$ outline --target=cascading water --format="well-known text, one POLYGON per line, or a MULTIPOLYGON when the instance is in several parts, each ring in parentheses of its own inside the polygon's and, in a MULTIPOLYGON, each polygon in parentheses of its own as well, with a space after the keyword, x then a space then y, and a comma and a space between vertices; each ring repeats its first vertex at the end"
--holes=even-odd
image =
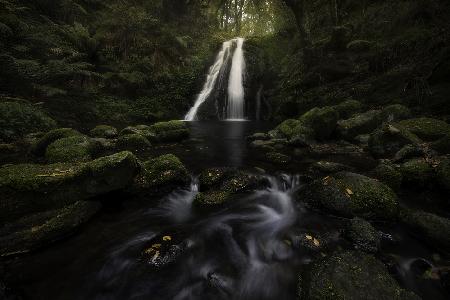
POLYGON ((237 46, 233 56, 232 63, 228 85, 228 93, 227 114, 227 118, 231 120, 238 120, 244 118, 244 98, 243 77, 245 69, 245 61, 244 57, 243 48, 244 38, 237 38, 237 46))
POLYGON ((184 119, 186 121, 193 121, 197 119, 197 113, 201 105, 210 98, 211 95, 215 88, 222 85, 221 83, 225 78, 227 71, 230 70, 229 72, 227 92, 226 115, 226 120, 240 120, 244 119, 244 89, 243 84, 245 68, 245 62, 243 49, 244 39, 242 38, 236 38, 223 43, 221 51, 218 54, 214 63, 210 68, 204 85, 193 106, 186 115, 184 119), (227 68, 231 59, 231 69, 227 68), (234 52, 232 51, 234 46, 235 46, 234 52))

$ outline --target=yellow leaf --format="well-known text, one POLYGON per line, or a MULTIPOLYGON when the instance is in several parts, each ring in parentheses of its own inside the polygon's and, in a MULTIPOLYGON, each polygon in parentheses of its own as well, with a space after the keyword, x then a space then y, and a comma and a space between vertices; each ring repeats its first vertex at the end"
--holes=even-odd
POLYGON ((161 244, 159 243, 155 244, 153 244, 152 247, 153 248, 157 249, 161 247, 161 244))
POLYGON ((321 246, 320 245, 319 239, 318 241, 315 237, 313 240, 314 245, 317 247, 321 246))
POLYGON ((314 238, 310 235, 305 235, 305 236, 307 240, 311 240, 314 238))
POLYGON ((171 236, 170 236, 166 235, 168 236, 163 236, 162 240, 163 238, 163 241, 171 241, 172 240, 171 236))
POLYGON ((351 189, 347 188, 346 190, 347 194, 352 195, 353 195, 353 191, 351 189))

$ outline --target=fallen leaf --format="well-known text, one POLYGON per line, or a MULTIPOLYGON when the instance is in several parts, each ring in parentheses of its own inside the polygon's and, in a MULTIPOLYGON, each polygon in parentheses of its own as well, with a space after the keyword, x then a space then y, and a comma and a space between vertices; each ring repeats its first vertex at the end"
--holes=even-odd
POLYGON ((347 188, 346 191, 348 195, 353 195, 353 191, 351 189, 347 188))
POLYGON ((311 240, 314 238, 310 235, 305 235, 305 236, 307 240, 311 240))
POLYGON ((315 237, 313 240, 314 245, 317 247, 321 246, 320 245, 319 239, 318 241, 315 237))
POLYGON ((166 235, 168 236, 163 236, 162 240, 165 241, 171 241, 172 240, 171 236, 170 236, 166 235))

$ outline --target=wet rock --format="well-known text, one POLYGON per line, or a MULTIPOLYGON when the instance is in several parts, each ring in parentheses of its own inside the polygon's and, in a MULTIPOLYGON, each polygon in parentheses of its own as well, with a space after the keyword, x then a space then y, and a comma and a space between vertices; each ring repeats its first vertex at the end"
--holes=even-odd
POLYGON ((446 218, 438 216, 437 215, 422 211, 403 208, 400 214, 400 220, 412 229, 415 234, 420 238, 433 244, 441 246, 445 249, 449 249, 450 245, 450 220, 446 218))
POLYGON ((125 128, 120 131, 119 136, 129 135, 134 134, 138 134, 144 137, 150 141, 152 142, 156 140, 156 133, 151 130, 150 126, 146 125, 138 125, 134 126, 129 126, 125 128))
POLYGON ((337 131, 340 136, 348 140, 351 140, 358 135, 370 133, 374 130, 379 126, 380 126, 383 120, 383 114, 381 110, 371 110, 364 113, 357 114, 350 118, 345 120, 341 120, 337 122, 337 131))
POLYGON ((409 144, 417 146, 420 142, 419 138, 407 130, 402 127, 397 127, 394 123, 394 125, 386 123, 381 128, 374 131, 370 136, 368 146, 370 152, 376 157, 384 158, 393 156, 395 154, 406 145, 410 145, 409 144))
POLYGON ((148 150, 151 146, 151 144, 148 139, 144 136, 140 134, 127 134, 120 136, 117 140, 116 147, 121 150, 143 151, 148 150))
POLYGON ((354 218, 350 220, 345 232, 346 237, 354 244, 355 249, 370 253, 375 253, 379 250, 381 241, 381 236, 379 232, 367 221, 363 219, 359 218, 354 218))
POLYGON ((433 167, 424 159, 414 159, 407 161, 401 165, 400 170, 402 174, 404 183, 413 186, 424 187, 431 183, 435 176, 433 167))
POLYGON ((314 181, 304 186, 298 191, 298 200, 303 201, 314 208, 323 209, 329 212, 346 217, 358 216, 367 219, 374 219, 391 220, 396 218, 398 213, 398 203, 397 196, 390 187, 374 179, 359 174, 348 172, 340 172, 314 181))
POLYGON ((324 140, 330 137, 334 131, 339 117, 339 113, 336 108, 332 107, 328 107, 318 108, 316 107, 307 112, 300 117, 299 120, 303 126, 308 127, 313 129, 314 133, 314 137, 319 140, 324 140))
POLYGON ((431 148, 441 154, 450 154, 450 134, 447 134, 442 138, 438 140, 431 143, 430 146, 431 148))
POLYGON ((188 185, 190 181, 190 177, 185 166, 183 164, 179 159, 179 158, 172 154, 166 154, 145 162, 144 163, 140 172, 136 177, 132 186, 129 191, 134 194, 145 195, 161 195, 170 192, 179 187, 184 187, 188 185))
POLYGON ((0 141, 7 142, 11 142, 20 138, 21 138, 27 134, 40 131, 46 131, 56 127, 56 122, 38 108, 24 102, 21 103, 17 102, 2 102, 0 104, 0 141))
POLYGON ((351 117, 362 110, 362 105, 359 101, 351 99, 349 99, 339 104, 334 106, 334 108, 338 111, 340 120, 341 119, 347 119, 351 117))
POLYGON ((401 121, 396 124, 403 127, 419 137, 420 138, 426 141, 434 141, 438 139, 442 138, 448 134, 450 134, 450 125, 445 122, 441 120, 430 118, 418 118, 414 119, 410 119, 401 121))
POLYGON ((0 218, 7 221, 19 218, 26 215, 52 209, 60 208, 78 201, 87 199, 113 191, 122 189, 129 185, 137 171, 138 165, 136 157, 131 152, 121 152, 113 155, 104 157, 85 163, 79 163, 42 165, 26 164, 4 166, 0 168, 0 208, 0 218))
POLYGON ((246 138, 247 141, 252 142, 256 140, 263 140, 261 141, 269 140, 270 138, 270 136, 268 134, 264 133, 254 133, 246 138))
POLYGON ((193 202, 193 206, 197 209, 201 211, 208 211, 222 207, 226 203, 230 201, 235 198, 232 192, 227 191, 217 190, 212 190, 214 191, 201 192, 196 195, 193 202))
POLYGON ((284 154, 277 152, 268 152, 265 157, 268 162, 278 165, 284 165, 290 162, 291 160, 292 159, 288 156, 284 154))
POLYGON ((213 187, 217 187, 221 185, 224 181, 230 178, 238 172, 235 168, 230 168, 224 167, 222 168, 209 168, 202 171, 199 177, 199 181, 201 190, 207 190, 213 187))
POLYGON ((62 208, 25 216, 11 223, 9 223, 0 228, 0 255, 1 257, 26 253, 46 245, 50 243, 65 237, 72 233, 89 220, 101 207, 100 203, 91 201, 79 201, 62 208))
POLYGON ((355 251, 340 251, 313 264, 310 273, 308 299, 367 299, 371 300, 386 299, 402 299, 407 300, 420 298, 411 292, 403 290, 394 279, 389 274, 387 270, 383 264, 372 256, 355 251))
POLYGON ((59 139, 54 142, 48 146, 46 150, 45 155, 46 160, 50 163, 69 162, 85 162, 91 160, 93 155, 97 149, 96 150, 96 145, 89 137, 78 135, 59 139))
POLYGON ((158 269, 168 266, 177 261, 180 256, 189 248, 189 241, 178 241, 172 236, 168 235, 166 236, 159 237, 153 240, 153 244, 148 247, 143 251, 142 255, 147 264, 152 267, 158 269))
POLYGON ((33 144, 31 149, 34 154, 36 155, 43 156, 45 153, 48 146, 54 142, 60 139, 70 137, 77 136, 81 136, 81 133, 71 128, 58 128, 60 129, 55 129, 48 132, 39 139, 33 144))
POLYGON ((156 123, 150 126, 150 131, 154 133, 158 142, 178 142, 188 138, 190 133, 190 132, 185 122, 177 120, 171 120, 173 121, 162 122, 156 123))
POLYGON ((325 174, 336 173, 342 171, 351 171, 352 167, 340 163, 325 161, 320 161, 313 163, 311 166, 311 170, 317 172, 323 173, 325 174))
POLYGON ((439 165, 437 169, 437 175, 436 173, 437 180, 440 185, 440 186, 449 191, 450 191, 450 159, 445 159, 439 163, 439 165))
POLYGON ((386 160, 379 163, 377 167, 371 171, 371 176, 381 181, 389 186, 393 189, 396 190, 400 188, 403 178, 402 174, 399 169, 399 167, 390 162, 386 160))
POLYGON ((90 136, 98 138, 114 138, 118 136, 118 130, 114 127, 107 125, 98 125, 90 131, 90 136))
POLYGON ((388 122, 398 121, 406 119, 411 118, 412 114, 409 108, 400 104, 392 104, 394 105, 390 105, 383 108, 382 111, 384 115, 384 120, 388 122))

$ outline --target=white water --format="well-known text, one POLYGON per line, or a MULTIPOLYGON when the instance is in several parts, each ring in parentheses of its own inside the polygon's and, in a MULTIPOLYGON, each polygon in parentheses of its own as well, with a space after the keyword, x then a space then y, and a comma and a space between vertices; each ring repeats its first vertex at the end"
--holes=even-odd
POLYGON ((219 76, 223 71, 227 64, 228 59, 230 55, 233 40, 231 40, 223 43, 221 51, 218 54, 214 63, 210 68, 204 85, 202 90, 198 96, 193 106, 186 115, 185 118, 186 121, 192 121, 196 119, 196 115, 199 108, 208 98, 213 90, 216 84, 217 80, 219 76))
POLYGON ((236 48, 233 54, 231 64, 231 68, 228 80, 227 97, 227 109, 226 120, 244 121, 244 90, 243 83, 245 68, 245 62, 243 49, 244 39, 242 38, 236 38, 223 43, 221 51, 218 54, 214 63, 210 68, 204 85, 193 106, 186 115, 184 119, 186 121, 193 121, 197 119, 197 113, 199 108, 210 96, 219 82, 223 80, 232 52, 233 45, 236 44, 236 48))
POLYGON ((228 85, 228 96, 227 119, 244 119, 244 98, 243 77, 245 69, 245 61, 244 57, 243 48, 244 38, 237 38, 237 47, 235 51, 233 56, 232 63, 228 85))

